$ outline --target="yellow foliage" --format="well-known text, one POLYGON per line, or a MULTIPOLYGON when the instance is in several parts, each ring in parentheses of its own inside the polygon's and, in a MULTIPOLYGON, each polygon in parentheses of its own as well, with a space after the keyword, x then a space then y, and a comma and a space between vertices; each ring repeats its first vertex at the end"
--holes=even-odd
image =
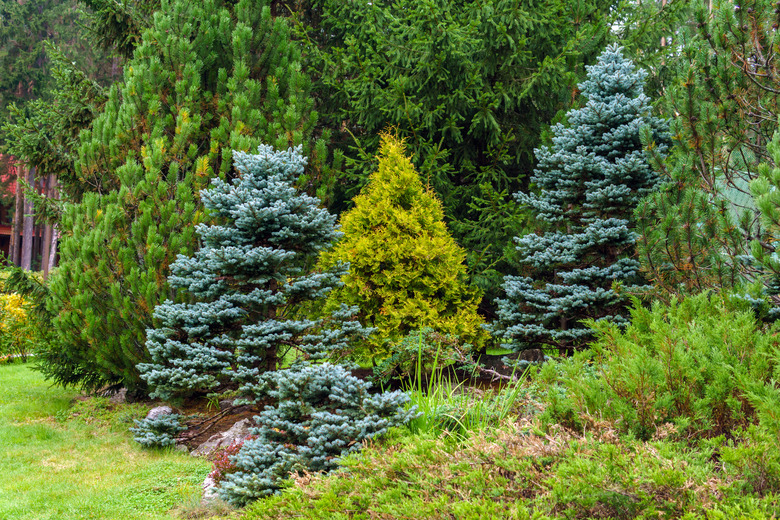
POLYGON ((369 183, 354 200, 355 207, 341 216, 341 223, 344 236, 332 251, 323 255, 323 264, 327 267, 341 261, 350 263, 350 271, 343 279, 345 286, 333 292, 331 303, 341 302, 359 306, 361 321, 367 326, 376 327, 377 331, 357 354, 358 359, 380 359, 389 356, 391 345, 415 329, 429 327, 440 333, 455 336, 466 342, 479 345, 486 338, 476 309, 482 295, 466 283, 465 251, 455 243, 446 226, 441 202, 421 181, 410 160, 405 154, 403 142, 385 133, 382 137, 378 169, 371 177, 369 183))
POLYGON ((26 301, 17 293, 0 293, 0 360, 12 356, 26 357, 33 349, 36 339, 36 330, 26 310, 26 301))

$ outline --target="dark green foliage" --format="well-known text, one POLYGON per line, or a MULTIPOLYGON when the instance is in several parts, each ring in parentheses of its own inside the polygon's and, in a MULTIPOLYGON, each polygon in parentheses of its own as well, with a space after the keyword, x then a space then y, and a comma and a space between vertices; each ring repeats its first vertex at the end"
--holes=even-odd
POLYGON ((777 191, 780 187, 780 132, 776 132, 772 142, 767 146, 773 160, 773 165, 765 163, 759 166, 757 178, 751 182, 750 187, 756 207, 759 212, 763 235, 753 240, 751 244, 751 251, 754 259, 762 271, 761 279, 764 287, 763 296, 769 296, 769 301, 772 307, 765 310, 769 319, 777 319, 780 315, 780 259, 777 254, 777 241, 780 236, 780 195, 777 191))
POLYGON ((175 436, 180 432, 187 429, 179 423, 180 416, 177 414, 167 414, 151 419, 147 418, 140 420, 134 420, 136 427, 129 430, 134 434, 133 440, 146 448, 150 448, 171 446, 175 444, 175 436))
MULTIPOLYGON (((50 99, 49 91, 55 86, 55 79, 52 74, 51 46, 55 46, 68 57, 68 63, 73 67, 83 71, 88 77, 102 81, 112 81, 116 79, 117 67, 106 53, 95 46, 90 33, 85 28, 86 17, 75 0, 61 1, 39 0, 35 1, 5 1, 0 4, 0 119, 6 119, 10 105, 15 104, 19 110, 29 101, 37 99, 50 99)), ((5 136, 4 141, 12 145, 13 140, 5 136)))
MULTIPOLYGON (((77 67, 59 50, 50 45, 46 47, 51 63, 51 74, 56 85, 46 99, 38 99, 27 104, 23 109, 12 107, 9 119, 3 127, 9 152, 28 164, 35 166, 37 176, 41 178, 51 174, 58 178, 58 185, 64 196, 78 199, 89 186, 84 186, 76 171, 74 163, 79 145, 79 133, 89 127, 107 100, 107 92, 98 82, 90 78, 87 73, 77 67)), ((35 203, 37 217, 47 216, 49 220, 58 220, 60 209, 54 201, 39 200, 35 203)))
POLYGON ((253 150, 261 140, 283 147, 308 143, 314 119, 308 94, 309 82, 301 70, 299 49, 291 41, 287 22, 273 17, 269 5, 246 0, 233 3, 214 0, 196 3, 175 0, 163 4, 125 68, 124 82, 111 88, 104 108, 87 132, 82 133, 74 170, 84 196, 65 205, 61 223, 61 267, 51 282, 50 310, 55 316, 54 327, 68 356, 95 373, 95 378, 108 382, 123 381, 132 389, 144 387, 135 365, 150 360, 145 345, 145 330, 153 325, 151 313, 154 307, 177 296, 167 283, 169 267, 178 254, 189 254, 195 246, 194 225, 204 219, 197 195, 210 178, 230 176, 232 150, 253 150))
POLYGON ((134 50, 141 42, 143 31, 151 26, 153 13, 161 7, 161 0, 81 0, 90 10, 87 14, 91 21, 91 27, 98 44, 107 49, 113 49, 126 58, 131 58, 134 50))
POLYGON ((162 326, 147 331, 151 361, 138 366, 154 397, 166 398, 223 390, 227 384, 240 385, 245 396, 253 399, 263 392, 266 372, 277 370, 285 356, 291 355, 299 361, 321 359, 328 354, 347 350, 347 343, 368 333, 352 318, 357 309, 341 305, 321 318, 313 320, 301 312, 301 304, 322 304, 332 289, 341 285, 339 279, 346 271, 341 263, 330 270, 312 271, 318 253, 327 249, 339 235, 333 216, 319 206, 319 200, 299 192, 293 182, 302 174, 306 160, 297 149, 277 153, 269 146, 261 145, 256 156, 235 152, 234 161, 240 175, 231 184, 215 178, 211 188, 200 193, 205 206, 220 224, 197 227, 202 247, 191 257, 180 255, 171 267, 170 286, 187 291, 194 299, 194 303, 175 303, 169 300, 155 308, 154 316, 162 326))
POLYGON ((780 346, 776 333, 757 322, 753 313, 744 303, 704 293, 665 305, 657 302, 648 310, 635 301, 632 311, 632 324, 624 330, 607 323, 596 324, 597 339, 592 345, 592 351, 578 354, 572 360, 543 366, 541 377, 557 390, 551 392, 550 402, 555 405, 546 412, 550 420, 573 426, 580 426, 597 416, 614 423, 618 429, 648 440, 667 423, 671 423, 677 436, 683 440, 735 435, 751 424, 759 424, 768 432, 777 432, 776 411, 780 405, 780 395, 773 382, 780 372, 779 358, 780 346))
POLYGON ((221 496, 229 502, 240 505, 275 492, 282 488, 292 472, 315 471, 329 471, 335 468, 342 457, 361 448, 362 441, 381 435, 392 427, 402 425, 416 415, 414 408, 403 409, 409 398, 400 391, 372 395, 368 392, 371 385, 353 376, 341 366, 327 363, 291 368, 273 373, 270 377, 268 394, 275 402, 255 418, 258 427, 252 430, 259 438, 245 441, 240 451, 232 460, 239 470, 225 475, 219 490, 221 496))
POLYGON ((314 67, 323 72, 318 82, 325 121, 336 133, 334 140, 347 157, 347 171, 336 187, 331 206, 341 211, 367 180, 376 167, 375 155, 380 147, 379 133, 392 126, 405 141, 415 166, 442 201, 447 220, 457 240, 468 252, 468 261, 478 286, 494 290, 499 282, 496 270, 503 265, 504 245, 528 227, 527 216, 523 216, 509 196, 525 182, 533 166, 533 148, 539 144, 540 133, 557 112, 571 103, 577 78, 607 38, 613 1, 566 2, 413 0, 368 2, 317 1, 322 14, 319 24, 308 35, 314 46, 314 67))
POLYGON ((656 187, 658 178, 648 163, 640 133, 661 155, 666 148, 668 136, 666 123, 651 115, 649 100, 643 92, 645 72, 636 69, 617 46, 609 46, 596 65, 588 67, 588 78, 579 85, 588 101, 583 108, 568 112, 568 126, 555 125, 553 146, 537 150, 539 165, 532 180, 541 191, 538 195, 517 194, 519 200, 534 209, 538 218, 549 225, 551 231, 542 235, 530 234, 516 239, 520 265, 525 276, 506 276, 504 286, 507 298, 498 300, 498 321, 495 331, 507 345, 516 350, 546 346, 568 351, 583 347, 592 333, 579 322, 588 318, 621 322, 626 297, 618 291, 640 284, 639 263, 633 258, 636 235, 632 230, 633 211, 638 201, 656 187))

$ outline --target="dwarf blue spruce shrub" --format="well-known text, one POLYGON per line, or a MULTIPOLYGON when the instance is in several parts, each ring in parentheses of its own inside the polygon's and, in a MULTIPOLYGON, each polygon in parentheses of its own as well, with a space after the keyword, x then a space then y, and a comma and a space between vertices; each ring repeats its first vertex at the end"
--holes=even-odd
POLYGON ((162 399, 223 390, 227 385, 238 386, 250 400, 262 392, 266 384, 265 373, 277 369, 282 359, 290 352, 299 360, 321 359, 334 350, 342 349, 351 338, 370 332, 351 318, 357 309, 342 305, 326 316, 311 319, 301 311, 302 305, 325 298, 346 271, 345 264, 337 264, 329 270, 312 271, 318 254, 340 236, 333 216, 320 207, 319 200, 298 191, 293 184, 303 174, 306 161, 298 149, 275 151, 269 146, 261 145, 256 156, 234 151, 233 160, 240 175, 230 183, 215 178, 210 189, 201 192, 201 199, 216 223, 196 227, 202 247, 190 257, 180 255, 171 267, 170 286, 189 292, 194 301, 182 303, 167 302, 156 307, 154 314, 161 326, 147 331, 147 346, 153 362, 139 365, 141 376, 148 383, 151 396, 162 399))
POLYGON ((175 436, 180 432, 187 429, 179 423, 180 416, 177 414, 169 414, 150 419, 146 418, 141 420, 135 420, 136 428, 129 428, 134 435, 133 440, 146 448, 171 446, 175 444, 175 436))
POLYGON ((532 208, 550 230, 542 235, 532 234, 516 239, 523 276, 505 276, 503 288, 507 298, 497 300, 498 309, 494 332, 515 351, 547 345, 566 352, 581 347, 592 337, 592 331, 580 323, 584 318, 625 323, 626 296, 615 289, 615 284, 625 290, 642 283, 635 254, 636 235, 632 230, 632 214, 639 200, 657 187, 658 177, 648 163, 642 140, 661 154, 668 148, 669 137, 666 123, 651 115, 650 99, 642 92, 646 73, 624 57, 619 46, 610 46, 600 56, 597 64, 589 67, 587 78, 579 86, 587 101, 584 107, 567 113, 568 125, 556 124, 552 146, 536 150, 538 166, 531 181, 541 190, 539 194, 517 193, 518 200, 532 208))
POLYGON ((391 427, 403 424, 416 416, 416 409, 403 406, 410 400, 407 395, 399 391, 377 394, 369 393, 370 383, 358 379, 340 365, 324 363, 277 371, 269 375, 269 395, 276 405, 267 407, 255 420, 259 426, 252 431, 258 438, 246 441, 237 455, 231 458, 238 470, 225 476, 219 491, 222 498, 236 505, 242 505, 254 499, 271 494, 280 489, 291 473, 297 471, 328 471, 335 468, 340 458, 360 448, 362 441, 384 433, 391 427))

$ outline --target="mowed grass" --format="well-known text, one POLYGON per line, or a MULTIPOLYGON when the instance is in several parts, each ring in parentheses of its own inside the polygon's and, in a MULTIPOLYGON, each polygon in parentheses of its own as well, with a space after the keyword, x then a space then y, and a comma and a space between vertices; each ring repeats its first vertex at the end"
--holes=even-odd
POLYGON ((0 365, 0 519, 16 520, 121 519, 177 519, 176 511, 198 502, 201 483, 212 467, 208 462, 170 450, 144 450, 133 441, 128 430, 134 418, 143 417, 148 407, 139 404, 113 406, 104 398, 76 401, 77 392, 51 386, 26 364, 0 365))

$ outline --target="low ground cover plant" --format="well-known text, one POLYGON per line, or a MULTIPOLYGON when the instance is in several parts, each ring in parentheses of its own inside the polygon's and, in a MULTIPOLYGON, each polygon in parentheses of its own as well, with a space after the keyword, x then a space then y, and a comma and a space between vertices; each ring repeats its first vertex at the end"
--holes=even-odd
POLYGON ((663 518, 708 519, 771 519, 779 504, 777 495, 747 496, 739 490, 739 475, 719 471, 716 447, 693 451, 682 444, 664 437, 662 432, 648 443, 622 434, 605 423, 600 430, 579 434, 559 427, 545 432, 531 421, 510 421, 488 428, 458 444, 433 434, 410 435, 406 429, 397 429, 392 438, 381 444, 376 443, 344 461, 344 469, 328 475, 305 475, 296 479, 295 485, 279 495, 248 505, 243 520, 298 518, 366 519, 373 518, 434 518, 546 520, 663 518))
POLYGON ((776 410, 780 409, 780 394, 775 383, 780 373, 780 340, 776 327, 759 322, 750 308, 737 299, 706 293, 665 304, 657 302, 647 309, 636 300, 631 310, 631 324, 625 330, 605 323, 591 323, 598 337, 589 350, 557 364, 546 364, 539 375, 549 387, 546 414, 551 423, 560 423, 577 430, 587 429, 588 416, 613 422, 621 432, 630 432, 642 439, 651 438, 659 428, 668 423, 673 424, 679 438, 695 440, 720 436, 732 437, 752 425, 776 432, 778 427, 776 410))

